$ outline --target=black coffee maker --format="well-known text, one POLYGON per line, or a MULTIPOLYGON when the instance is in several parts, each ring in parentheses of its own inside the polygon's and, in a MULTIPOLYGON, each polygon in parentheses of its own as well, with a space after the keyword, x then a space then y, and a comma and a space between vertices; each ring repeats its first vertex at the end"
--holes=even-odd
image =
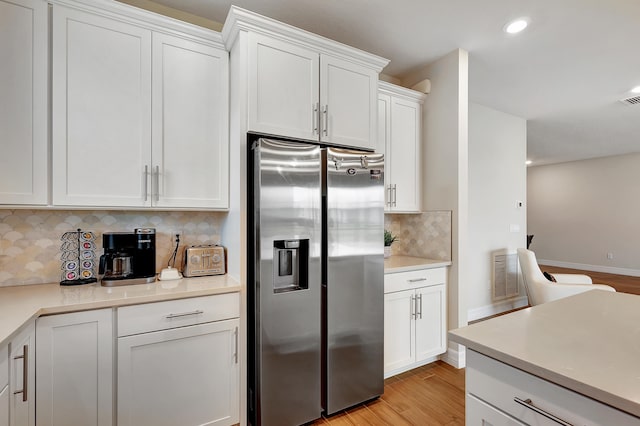
POLYGON ((99 271, 102 286, 114 286, 151 283, 155 281, 156 269, 156 259, 155 228, 136 228, 133 233, 125 232, 103 233, 103 240, 104 253, 100 258, 99 271))

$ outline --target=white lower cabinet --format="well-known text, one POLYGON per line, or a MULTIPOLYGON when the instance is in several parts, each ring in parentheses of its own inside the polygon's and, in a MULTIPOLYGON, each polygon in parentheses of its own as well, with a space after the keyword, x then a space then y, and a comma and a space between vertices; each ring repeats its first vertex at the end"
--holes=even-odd
POLYGON ((0 426, 9 426, 9 398, 8 373, 9 369, 8 356, 8 346, 0 347, 0 426))
POLYGON ((36 359, 36 396, 37 400, 36 421, 37 426, 111 426, 113 422, 113 312, 111 308, 48 316, 38 318, 36 325, 37 350, 36 359))
POLYGON ((435 269, 396 273, 385 275, 385 321, 384 368, 385 378, 432 361, 437 356, 446 351, 446 268, 435 269))
POLYGON ((540 378, 468 349, 466 356, 466 426, 485 425, 523 425, 550 426, 559 424, 601 426, 630 426, 639 424, 638 418, 540 378))
POLYGON ((161 425, 231 425, 239 422, 239 355, 238 351, 239 303, 237 294, 226 295, 187 299, 180 301, 155 303, 120 309, 119 313, 117 390, 118 410, 117 422, 118 426, 161 425), (146 331, 126 323, 137 319, 147 309, 155 315, 156 323, 150 322, 146 324, 146 331), (216 308, 216 304, 233 300, 233 312, 228 312, 219 320, 211 321, 213 314, 225 311, 229 304, 216 308), (124 336, 125 331, 137 333, 124 336), (222 296, 226 299, 215 299, 222 296))
POLYGON ((9 384, 8 388, 9 408, 9 426, 35 426, 35 326, 33 321, 21 328, 9 344, 9 384))

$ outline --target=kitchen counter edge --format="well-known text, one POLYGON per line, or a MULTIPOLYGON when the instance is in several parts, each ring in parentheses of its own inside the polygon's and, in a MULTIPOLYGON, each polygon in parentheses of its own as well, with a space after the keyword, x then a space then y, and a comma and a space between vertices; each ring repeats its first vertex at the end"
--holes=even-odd
POLYGON ((407 256, 394 255, 384 260, 384 273, 387 274, 405 272, 418 270, 431 269, 450 266, 452 262, 450 261, 407 256))
POLYGON ((236 292, 240 292, 243 288, 235 279, 227 275, 187 278, 174 281, 158 281, 149 284, 112 287, 103 287, 99 283, 79 286, 62 286, 56 283, 0 287, 0 347, 6 345, 24 325, 41 316, 107 308, 115 308, 125 306, 236 292))

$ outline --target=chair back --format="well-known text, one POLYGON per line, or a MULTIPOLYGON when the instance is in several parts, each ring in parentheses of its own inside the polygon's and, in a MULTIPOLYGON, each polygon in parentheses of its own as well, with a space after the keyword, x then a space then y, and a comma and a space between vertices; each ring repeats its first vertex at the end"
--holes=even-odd
POLYGON ((541 287, 548 284, 547 280, 544 276, 538 265, 536 257, 534 252, 523 248, 517 249, 519 262, 522 273, 525 289, 530 305, 533 306, 544 302, 542 294, 541 287))

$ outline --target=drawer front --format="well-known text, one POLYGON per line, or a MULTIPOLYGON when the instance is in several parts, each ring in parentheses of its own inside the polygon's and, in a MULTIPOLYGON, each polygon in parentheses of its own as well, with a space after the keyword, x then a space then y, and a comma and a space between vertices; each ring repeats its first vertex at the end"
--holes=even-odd
POLYGON ((442 284, 446 283, 447 273, 447 268, 442 268, 426 269, 413 271, 385 274, 384 279, 384 292, 387 293, 417 288, 422 287, 442 284))
POLYGON ((117 312, 118 322, 118 337, 142 333, 216 321, 239 317, 239 293, 228 293, 224 294, 144 304, 119 308, 117 312))
POLYGON ((0 347, 0 390, 1 392, 8 383, 8 346, 3 346, 5 347, 0 347))
POLYGON ((466 408, 466 425, 473 426, 481 426, 485 425, 496 426, 525 426, 524 424, 511 417, 471 395, 467 393, 465 402, 466 408))
POLYGON ((553 417, 573 425, 631 426, 640 424, 638 418, 559 386, 512 367, 471 350, 467 350, 466 389, 467 393, 478 398, 527 424, 543 426, 548 425, 557 426, 559 422, 551 419, 553 417), (517 397, 521 402, 516 402, 517 397))

